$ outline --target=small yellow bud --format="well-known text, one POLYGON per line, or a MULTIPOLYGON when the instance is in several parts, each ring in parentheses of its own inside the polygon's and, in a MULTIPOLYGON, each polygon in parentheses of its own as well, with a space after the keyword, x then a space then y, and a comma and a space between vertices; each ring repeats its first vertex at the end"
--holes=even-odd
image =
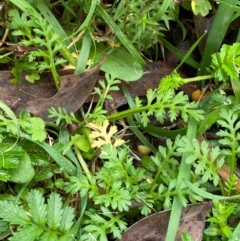
POLYGON ((138 152, 143 155, 145 156, 149 154, 151 151, 149 148, 144 145, 138 145, 137 148, 138 152))

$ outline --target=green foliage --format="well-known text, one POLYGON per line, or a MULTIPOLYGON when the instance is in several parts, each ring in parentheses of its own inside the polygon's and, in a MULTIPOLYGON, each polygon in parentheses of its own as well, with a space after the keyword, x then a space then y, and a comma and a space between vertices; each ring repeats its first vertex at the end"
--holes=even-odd
POLYGON ((194 167, 194 171, 197 176, 199 176, 200 174, 203 183, 208 182, 206 181, 212 180, 214 185, 217 186, 219 183, 220 179, 218 175, 218 170, 220 169, 224 162, 224 157, 219 157, 221 153, 219 147, 213 147, 210 149, 209 145, 206 141, 202 141, 200 144, 197 140, 190 141, 185 137, 184 137, 180 139, 178 144, 180 148, 176 149, 181 153, 189 153, 188 157, 185 160, 186 163, 190 164, 194 167))
POLYGON ((181 234, 181 237, 182 241, 194 241, 194 240, 190 234, 189 233, 185 233, 185 232, 181 234))
POLYGON ((10 176, 9 180, 16 183, 25 183, 30 181, 33 179, 35 172, 30 158, 28 154, 26 153, 19 158, 19 164, 17 168, 11 169, 9 170, 10 176))
MULTIPOLYGON (((31 116, 23 110, 18 119, 7 106, 1 103, 0 124, 0 179, 5 188, 11 186, 5 195, 1 195, 0 208, 0 233, 6 233, 11 228, 10 240, 100 240, 119 239, 131 222, 141 216, 146 216, 153 212, 171 208, 178 202, 177 211, 188 204, 214 197, 208 191, 209 185, 230 198, 237 192, 238 177, 234 174, 239 154, 239 125, 238 108, 236 104, 233 110, 229 110, 236 102, 231 105, 225 105, 227 98, 217 95, 204 105, 189 102, 188 96, 180 92, 173 92, 185 83, 215 78, 217 85, 220 81, 226 83, 230 77, 236 98, 238 81, 240 45, 235 43, 232 47, 224 44, 220 52, 212 55, 212 61, 208 69, 211 74, 188 79, 184 79, 175 71, 161 80, 158 90, 149 89, 145 99, 137 97, 133 103, 134 108, 108 115, 104 107, 105 100, 112 99, 111 92, 119 90, 119 76, 126 80, 134 80, 142 76, 142 68, 136 61, 141 62, 140 53, 136 52, 131 43, 138 49, 145 51, 162 43, 163 32, 170 29, 170 20, 178 21, 178 6, 169 1, 156 0, 152 1, 129 0, 113 1, 111 8, 93 1, 83 1, 78 12, 74 12, 77 1, 61 1, 56 4, 64 4, 64 12, 60 22, 69 27, 66 31, 73 32, 75 27, 79 27, 76 38, 61 39, 67 37, 66 33, 60 34, 49 21, 53 14, 50 9, 56 7, 49 1, 33 1, 34 8, 27 7, 26 1, 16 1, 24 11, 13 9, 9 11, 9 30, 14 41, 18 42, 11 51, 2 55, 1 62, 14 64, 12 71, 15 83, 19 82, 23 71, 27 72, 26 79, 32 82, 36 81, 43 70, 51 70, 57 87, 59 87, 58 67, 68 61, 62 51, 71 40, 77 53, 80 49, 85 63, 89 57, 84 51, 83 39, 87 39, 89 50, 92 41, 108 41, 109 47, 99 48, 99 44, 93 45, 97 48, 96 55, 101 55, 107 51, 108 58, 101 68, 108 73, 94 90, 99 99, 94 107, 86 112, 81 108, 81 122, 74 113, 69 113, 62 107, 49 109, 50 117, 56 118, 56 124, 47 123, 50 127, 49 143, 46 142, 47 132, 45 128, 46 123, 40 118, 31 116), (166 139, 166 143, 149 156, 138 158, 130 149, 127 142, 119 146, 115 145, 119 139, 116 126, 108 122, 133 117, 146 128, 153 116, 162 124, 168 115, 171 122, 179 119, 188 124, 188 136, 175 136, 174 140, 166 139), (203 141, 199 142, 193 134, 202 120, 203 124, 198 128, 198 134, 204 134, 208 127, 216 123, 221 130, 217 133, 221 139, 211 146, 209 142, 203 141), (230 167, 230 175, 224 183, 220 182, 218 172, 224 163, 230 167), (68 133, 66 125, 79 124, 75 133, 68 133), (119 40, 130 52, 135 54, 133 59, 122 47, 116 48, 119 40), (42 15, 33 10, 49 5, 48 11, 42 11, 42 15), (35 186, 42 187, 42 193, 34 188, 35 186), (205 118, 204 114, 213 111, 205 118), (64 21, 68 13, 72 14, 64 21), (108 29, 103 34, 102 29, 108 29), (77 208, 70 208, 70 204, 77 208)), ((228 219, 239 213, 237 203, 214 201, 212 216, 207 220, 211 223, 206 231, 207 236, 224 240, 238 236, 229 224, 228 219)), ((208 1, 193 0, 191 4, 194 13, 207 14, 211 7, 208 1)), ((126 128, 136 128, 136 123, 129 118, 126 128)), ((184 234, 182 240, 192 240, 190 235, 184 234)))
POLYGON ((34 169, 30 157, 26 151, 21 147, 21 143, 19 141, 19 137, 23 131, 24 132, 31 135, 30 139, 33 141, 38 141, 43 142, 46 138, 45 124, 43 120, 37 117, 32 117, 27 113, 23 111, 20 115, 22 118, 18 119, 8 106, 1 102, 0 107, 5 111, 0 113, 1 138, 0 153, 0 180, 5 181, 10 181, 18 183, 24 183, 29 181, 33 178, 34 174, 34 169))
POLYGON ((0 180, 2 181, 6 181, 10 179, 11 178, 10 171, 11 169, 15 169, 19 167, 20 159, 24 154, 25 153, 23 149, 19 146, 17 145, 13 145, 13 143, 11 141, 7 140, 7 142, 2 142, 0 146, 0 180))
POLYGON ((239 100, 239 80, 238 80, 240 61, 240 44, 238 43, 231 45, 232 46, 224 44, 220 50, 220 52, 212 54, 211 62, 210 64, 210 68, 208 68, 208 72, 210 72, 210 75, 206 75, 183 79, 175 70, 171 75, 166 76, 160 80, 159 84, 158 89, 159 94, 163 94, 169 89, 176 89, 185 84, 196 81, 200 81, 212 78, 214 78, 216 82, 227 82, 228 79, 231 79, 235 95, 239 100))
POLYGON ((240 123, 238 120, 238 115, 236 114, 231 110, 222 109, 220 113, 220 118, 217 122, 220 126, 224 128, 224 129, 218 131, 216 134, 222 138, 218 141, 224 147, 222 151, 226 159, 226 161, 230 168, 231 173, 232 175, 236 167, 237 158, 240 152, 240 148, 239 144, 240 136, 239 131, 238 133, 240 127, 240 123))
POLYGON ((172 20, 176 20, 178 16, 177 6, 171 5, 161 16, 159 13, 159 5, 161 5, 163 1, 159 0, 150 1, 148 0, 144 2, 138 0, 130 1, 121 0, 117 7, 112 9, 113 18, 117 23, 120 28, 128 37, 131 42, 135 44, 139 50, 144 50, 155 44, 160 41, 160 36, 162 36, 165 31, 170 28, 169 23, 172 20), (158 23, 163 21, 163 25, 158 23))
POLYGON ((145 127, 149 122, 149 116, 154 115, 161 124, 165 120, 166 109, 171 121, 177 120, 175 119, 180 116, 186 123, 190 116, 198 121, 203 119, 203 112, 197 109, 197 104, 193 102, 189 103, 188 96, 183 94, 183 92, 180 92, 176 95, 173 90, 169 90, 163 95, 159 95, 156 90, 149 89, 146 96, 147 98, 147 104, 143 107, 142 102, 137 96, 136 101, 136 108, 139 108, 141 115, 141 122, 145 127))
POLYGON ((210 66, 210 70, 216 80, 221 81, 227 81, 228 78, 237 78, 239 74, 240 60, 240 45, 239 43, 235 43, 231 46, 224 44, 221 48, 219 53, 216 53, 212 55, 212 60, 210 66))
POLYGON ((33 82, 39 79, 39 75, 43 70, 47 69, 51 70, 56 86, 59 87, 59 83, 60 79, 58 74, 56 70, 56 66, 68 62, 62 58, 57 58, 57 55, 64 46, 64 44, 59 42, 60 41, 60 37, 57 33, 53 33, 52 28, 47 22, 44 18, 36 18, 34 14, 30 10, 20 14, 20 12, 16 9, 12 9, 9 11, 9 15, 11 18, 11 22, 9 27, 12 31, 12 35, 19 37, 21 42, 24 53, 23 54, 28 56, 19 59, 15 59, 14 62, 15 65, 12 71, 14 78, 12 81, 15 83, 21 82, 20 75, 23 70, 30 73, 26 78, 28 81, 33 82), (25 49, 25 47, 32 47, 36 45, 36 50, 34 50, 29 53, 25 49), (32 34, 34 31, 34 35, 32 34))
POLYGON ((34 141, 36 141, 43 142, 46 138, 45 123, 41 118, 37 117, 32 117, 28 114, 24 116, 20 115, 19 122, 20 128, 25 132, 31 135, 31 139, 34 141))
MULTIPOLYGON (((68 233, 73 225, 73 222, 75 217, 74 213, 74 209, 70 207, 63 207, 63 203, 61 198, 59 194, 55 193, 51 193, 46 204, 43 195, 39 190, 33 190, 29 192, 26 200, 28 205, 24 206, 21 206, 17 203, 9 201, 0 201, 0 216, 2 220, 10 223, 13 225, 18 225, 19 227, 14 233, 12 237, 8 239, 12 241, 19 240, 37 240, 35 239, 44 240, 59 240, 59 238, 68 233)), ((70 240, 70 234, 68 239, 64 240, 70 240)))
POLYGON ((193 0, 191 3, 192 10, 195 15, 201 14, 202 16, 206 16, 212 8, 210 2, 207 0, 193 0))
POLYGON ((203 201, 202 197, 190 188, 185 182, 178 183, 177 179, 179 171, 179 163, 177 159, 182 152, 190 153, 189 157, 184 161, 192 162, 195 172, 194 180, 200 180, 195 182, 194 186, 199 188, 201 184, 208 182, 212 182, 217 186, 219 179, 217 173, 224 160, 220 158, 215 166, 214 163, 220 152, 218 147, 212 149, 209 160, 209 146, 204 142, 199 144, 187 142, 186 137, 179 138, 173 143, 169 138, 167 141, 167 147, 160 146, 156 156, 148 157, 143 158, 142 162, 143 166, 136 168, 133 163, 133 159, 129 154, 129 150, 124 147, 116 147, 110 144, 102 146, 100 157, 104 162, 100 172, 92 173, 90 179, 82 173, 79 177, 71 177, 65 186, 65 191, 69 192, 73 195, 79 192, 81 196, 88 195, 94 203, 95 209, 85 213, 87 216, 91 214, 92 220, 98 217, 97 221, 98 225, 102 222, 104 232, 95 231, 95 225, 87 221, 86 226, 82 229, 87 231, 83 240, 92 235, 96 239, 103 235, 102 240, 106 240, 106 233, 111 233, 115 236, 114 231, 106 229, 105 222, 117 224, 115 219, 119 219, 119 213, 122 213, 122 221, 124 216, 124 212, 131 212, 132 204, 133 200, 138 203, 138 208, 142 215, 148 215, 152 210, 156 210, 160 207, 167 209, 172 206, 173 197, 177 196, 182 204, 186 206, 189 201, 203 201), (106 211, 113 210, 110 212, 111 218, 108 222, 104 219, 102 209, 106 211), (100 211, 103 216, 98 216, 100 211))
POLYGON ((95 210, 91 209, 90 210, 85 212, 86 218, 84 222, 84 226, 82 230, 82 234, 80 239, 81 241, 93 239, 97 240, 106 241, 108 240, 107 235, 108 233, 112 233, 113 238, 121 238, 121 235, 123 231, 127 228, 126 223, 123 219, 122 221, 122 215, 116 215, 110 210, 106 208, 102 207, 100 211, 101 211, 101 215, 97 214, 95 210))
POLYGON ((48 110, 48 111, 50 115, 48 116, 51 118, 57 118, 56 120, 56 124, 58 125, 64 120, 67 124, 78 123, 79 123, 79 122, 74 113, 72 111, 69 115, 67 112, 65 108, 59 107, 57 108, 59 109, 57 109, 53 107, 48 110))
MULTIPOLYGON (((107 55, 107 57, 105 61, 101 64, 100 69, 109 75, 113 76, 114 78, 118 78, 122 80, 127 81, 129 82, 138 80, 143 74, 143 70, 142 66, 138 63, 136 61, 133 57, 125 48, 121 47, 111 48, 113 47, 106 46, 102 44, 95 43, 94 47, 96 47, 90 53, 90 58, 94 63, 98 63, 102 60, 105 55, 107 55)), ((93 38, 100 41, 101 40, 97 37, 93 38)))
POLYGON ((213 199, 214 207, 212 211, 212 217, 208 218, 207 221, 210 222, 210 226, 203 232, 206 234, 213 237, 220 236, 220 237, 223 236, 228 238, 228 239, 232 238, 233 234, 232 233, 232 228, 229 227, 227 221, 229 217, 233 212, 236 206, 236 204, 234 203, 225 202, 221 202, 214 200, 213 199))
POLYGON ((170 75, 168 75, 161 79, 160 83, 158 88, 159 94, 162 94, 166 92, 167 90, 172 89, 177 89, 181 86, 187 82, 175 71, 170 75))
POLYGON ((0 113, 0 126, 4 127, 5 129, 4 131, 8 133, 12 133, 12 134, 16 135, 20 130, 27 133, 31 135, 31 139, 34 141, 38 141, 43 142, 46 138, 45 123, 41 118, 37 117, 31 117, 30 114, 24 111, 20 114, 20 118, 18 120, 15 116, 14 119, 9 119, 9 115, 7 114, 6 109, 11 110, 10 108, 6 106, 4 110, 5 110, 5 113, 1 112, 0 113))
POLYGON ((105 76, 105 80, 100 80, 99 83, 99 87, 94 87, 94 90, 97 95, 98 95, 99 99, 94 109, 85 116, 86 119, 87 117, 88 122, 94 120, 98 123, 104 123, 102 122, 107 119, 106 118, 107 111, 103 109, 104 101, 107 100, 112 100, 112 97, 110 93, 112 91, 118 91, 119 89, 119 87, 117 86, 121 81, 117 79, 116 79, 114 75, 110 75, 106 73, 105 76))

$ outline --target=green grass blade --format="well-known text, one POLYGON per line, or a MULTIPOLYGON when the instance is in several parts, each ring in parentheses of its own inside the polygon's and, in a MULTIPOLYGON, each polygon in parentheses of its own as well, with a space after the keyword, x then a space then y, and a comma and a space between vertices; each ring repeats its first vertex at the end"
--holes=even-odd
POLYGON ((87 60, 88 60, 91 47, 92 40, 91 37, 90 33, 87 31, 84 36, 83 39, 81 49, 78 57, 77 62, 76 68, 74 74, 79 74, 85 71, 87 64, 87 60))
POLYGON ((5 152, 8 151, 14 147, 17 143, 19 139, 20 135, 20 128, 17 117, 16 116, 14 113, 4 102, 0 101, 0 109, 2 109, 8 117, 10 117, 14 123, 16 127, 17 132, 16 135, 17 137, 15 142, 9 149, 5 150, 5 152))
MULTIPOLYGON (((134 100, 132 99, 134 98, 132 98, 130 93, 127 87, 125 86, 123 86, 122 89, 126 99, 131 110, 132 109, 136 107, 134 100)), ((139 113, 135 113, 137 114, 134 114, 134 116, 137 121, 137 122, 141 123, 141 115, 139 113)))
POLYGON ((240 199, 240 194, 233 196, 225 196, 215 195, 204 190, 194 185, 193 183, 186 179, 181 180, 184 181, 191 190, 200 196, 206 199, 215 200, 213 199, 218 200, 229 200, 240 199))
POLYGON ((43 143, 32 141, 31 137, 28 135, 22 132, 21 131, 20 136, 42 147, 53 159, 58 165, 70 175, 76 175, 77 171, 76 167, 75 167, 71 161, 70 161, 65 157, 58 151, 51 146, 46 143, 43 142, 43 143))
POLYGON ((163 15, 164 15, 171 4, 173 4, 173 1, 171 0, 164 0, 161 5, 160 4, 159 11, 154 16, 152 19, 152 20, 157 22, 157 21, 161 20, 163 15))
MULTIPOLYGON (((67 158, 73 162, 71 163, 74 163, 76 167, 77 171, 76 175, 78 176, 78 175, 82 173, 82 170, 78 160, 77 159, 74 153, 72 148, 70 148, 65 155, 66 155, 67 158)), ((65 147, 70 141, 70 135, 68 131, 62 128, 61 127, 59 133, 58 137, 59 143, 60 143, 65 147)))
POLYGON ((96 8, 96 11, 100 16, 113 31, 119 39, 120 41, 123 45, 131 54, 136 60, 137 62, 143 66, 145 65, 145 62, 142 57, 140 53, 136 49, 131 42, 124 34, 118 26, 108 14, 104 9, 102 6, 98 5, 96 8))
MULTIPOLYGON (((198 75, 203 75, 207 74, 207 70, 206 68, 210 66, 211 60, 211 55, 219 50, 230 24, 234 13, 234 10, 228 7, 227 5, 220 3, 218 7, 207 39, 202 58, 200 65, 200 69, 198 75)), ((225 3, 228 4, 235 6, 238 2, 238 0, 226 0, 225 3)))
POLYGON ((132 117, 133 116, 128 116, 127 119, 129 126, 129 127, 140 141, 141 141, 141 143, 150 149, 154 154, 155 156, 158 150, 148 141, 148 139, 143 135, 142 131, 140 131, 138 127, 134 121, 132 117))
POLYGON ((71 13, 74 17, 77 17, 76 13, 74 11, 70 6, 69 8, 68 2, 66 2, 63 0, 59 0, 64 7, 64 11, 63 15, 64 15, 66 10, 71 13))
POLYGON ((205 35, 207 33, 205 33, 198 39, 197 40, 190 48, 184 56, 181 61, 175 69, 176 70, 178 70, 182 65, 183 63, 184 65, 185 61, 186 63, 191 54, 201 41, 205 35))
MULTIPOLYGON (((60 25, 58 21, 55 17, 52 12, 44 2, 45 1, 38 1, 37 3, 37 7, 46 20, 51 26, 53 28, 54 32, 58 33, 62 38, 66 38, 67 37, 66 33, 63 29, 61 25, 60 25)), ((71 42, 69 41, 70 42, 66 44, 68 44, 71 42)))
POLYGON ((239 240, 240 232, 240 222, 235 229, 234 229, 232 238, 228 241, 239 241, 240 239, 239 240))
POLYGON ((90 23, 96 8, 97 2, 99 0, 92 0, 91 3, 90 8, 89 5, 88 1, 84 1, 86 5, 87 7, 88 5, 89 10, 88 14, 84 21, 81 25, 76 31, 76 32, 67 38, 72 38, 78 34, 87 27, 88 27, 90 23))
MULTIPOLYGON (((128 116, 127 119, 128 123, 130 127, 130 128, 141 142, 146 146, 155 154, 157 153, 157 150, 148 140, 139 129, 138 126, 133 119, 133 117, 132 116, 128 116)), ((130 109, 132 109, 136 107, 134 102, 128 89, 126 88, 128 87, 123 86, 122 88, 126 99, 127 99, 130 109)), ((134 116, 139 123, 141 121, 141 117, 139 113, 135 113, 134 116)))
POLYGON ((66 158, 62 155, 56 150, 51 146, 46 143, 42 143, 36 142, 36 144, 40 145, 54 160, 57 164, 61 167, 70 175, 76 175, 76 167, 66 158))
POLYGON ((139 128, 144 131, 148 132, 148 133, 153 135, 154 136, 159 137, 176 138, 177 135, 181 135, 181 136, 186 134, 187 130, 187 128, 183 128, 174 130, 168 130, 157 126, 149 125, 148 124, 145 128, 141 123, 136 123, 140 126, 139 128))
MULTIPOLYGON (((160 38, 160 39, 164 46, 165 47, 172 53, 177 57, 182 60, 183 58, 184 60, 185 54, 186 53, 182 53, 179 49, 175 47, 166 40, 165 38, 161 37, 160 38)), ((198 62, 189 57, 185 59, 185 63, 186 63, 196 69, 198 69, 200 65, 199 64, 198 62)))
POLYGON ((233 90, 235 96, 238 103, 240 103, 240 84, 239 77, 235 78, 229 78, 231 79, 231 83, 233 90))
MULTIPOLYGON (((178 197, 174 197, 171 213, 170 218, 168 225, 168 227, 167 234, 165 240, 171 241, 175 241, 176 234, 178 229, 180 218, 183 206, 178 197)), ((178 183, 182 183, 183 179, 188 179, 190 176, 191 164, 186 164, 185 160, 188 155, 188 153, 184 153, 182 157, 181 163, 178 176, 178 183)), ((191 141, 196 137, 197 127, 197 123, 191 118, 190 118, 187 132, 187 136, 190 141, 191 141)))
MULTIPOLYGON (((33 13, 35 17, 40 19, 42 18, 41 14, 40 14, 27 2, 23 0, 10 0, 10 2, 11 2, 15 5, 20 9, 23 11, 25 11, 29 10, 33 13)), ((76 61, 73 57, 70 51, 66 48, 62 48, 60 51, 60 52, 63 56, 70 64, 74 66, 76 65, 76 61)), ((59 30, 55 27, 52 31, 53 34, 56 29, 56 31, 61 37, 61 33, 62 31, 60 29, 60 35, 58 32, 59 30)), ((51 22, 50 23, 48 22, 52 27, 51 22)), ((66 38, 65 39, 66 41, 66 38)))

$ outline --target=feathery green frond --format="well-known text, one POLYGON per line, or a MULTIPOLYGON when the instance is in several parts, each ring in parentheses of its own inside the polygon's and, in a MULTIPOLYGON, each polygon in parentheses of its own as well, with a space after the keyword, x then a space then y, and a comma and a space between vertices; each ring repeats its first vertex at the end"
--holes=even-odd
POLYGON ((59 194, 55 193, 51 193, 46 204, 42 193, 38 190, 33 190, 29 192, 26 201, 27 201, 26 205, 21 205, 21 206, 13 201, 0 201, 0 217, 3 221, 7 221, 13 225, 20 225, 19 229, 16 230, 13 235, 9 240, 13 241, 22 240, 26 240, 30 241, 39 240, 45 241, 48 240, 52 241, 56 241, 63 236, 68 233, 73 225, 73 221, 75 217, 73 207, 63 207, 63 203, 61 198, 59 194))

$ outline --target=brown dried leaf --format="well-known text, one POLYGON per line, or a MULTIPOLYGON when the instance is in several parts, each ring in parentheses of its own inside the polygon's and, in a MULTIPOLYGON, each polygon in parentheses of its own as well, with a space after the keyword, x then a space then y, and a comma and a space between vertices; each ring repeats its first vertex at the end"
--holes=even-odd
MULTIPOLYGON (((133 224, 125 233, 124 232, 120 241, 150 241, 148 240, 155 241, 164 241, 166 236, 170 214, 171 210, 167 210, 153 214, 133 224)), ((200 241, 204 230, 205 223, 206 213, 212 206, 212 202, 204 202, 197 204, 189 205, 185 208, 183 208, 179 224, 177 235, 175 241, 181 241, 181 233, 188 232, 192 236, 193 240, 198 240, 200 241)))
POLYGON ((52 97, 48 99, 35 99, 28 101, 26 109, 31 113, 40 117, 48 121, 48 109, 52 107, 58 108, 59 107, 63 107, 69 112, 73 111, 74 112, 78 110, 89 96, 91 93, 95 85, 98 78, 99 66, 89 71, 83 73, 79 75, 69 75, 61 77, 61 82, 60 87, 57 93, 52 97))
POLYGON ((0 71, 0 99, 12 108, 13 111, 18 115, 22 109, 26 109, 31 113, 35 115, 39 116, 48 121, 48 108, 53 107, 63 107, 69 112, 78 110, 85 101, 88 98, 94 87, 98 78, 99 66, 98 66, 93 69, 89 71, 83 73, 79 75, 72 74, 72 70, 68 70, 60 71, 61 79, 61 83, 59 91, 57 92, 52 76, 50 72, 45 72, 41 75, 41 79, 33 84, 27 81, 23 75, 22 78, 22 83, 15 85, 10 84, 9 80, 11 75, 10 71, 0 71))

